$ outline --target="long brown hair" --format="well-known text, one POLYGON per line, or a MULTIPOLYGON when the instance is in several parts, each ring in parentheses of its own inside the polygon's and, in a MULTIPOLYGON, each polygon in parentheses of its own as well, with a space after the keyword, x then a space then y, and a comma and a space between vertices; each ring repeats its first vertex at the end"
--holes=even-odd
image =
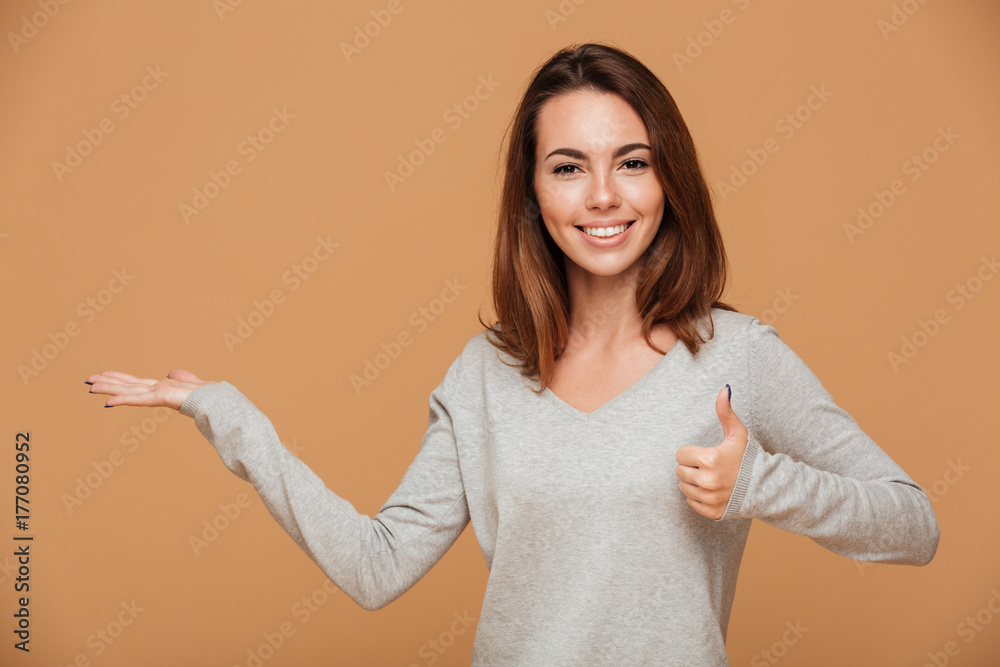
POLYGON ((517 359, 520 372, 530 379, 540 379, 539 393, 551 382, 555 360, 567 343, 569 332, 568 288, 562 253, 544 227, 534 186, 537 117, 544 104, 555 96, 583 89, 619 95, 633 108, 643 122, 650 138, 652 165, 665 194, 664 215, 657 234, 638 261, 643 263, 635 292, 645 342, 662 354, 651 339, 653 325, 667 322, 693 355, 704 341, 696 326, 703 316, 709 323, 709 339, 715 334, 709 311, 713 307, 736 312, 736 308, 719 301, 725 287, 728 263, 707 184, 701 170, 692 137, 674 101, 664 84, 644 65, 628 53, 608 45, 589 43, 564 47, 536 70, 506 131, 509 138, 493 255, 492 298, 498 326, 488 325, 478 316, 492 344, 517 359))

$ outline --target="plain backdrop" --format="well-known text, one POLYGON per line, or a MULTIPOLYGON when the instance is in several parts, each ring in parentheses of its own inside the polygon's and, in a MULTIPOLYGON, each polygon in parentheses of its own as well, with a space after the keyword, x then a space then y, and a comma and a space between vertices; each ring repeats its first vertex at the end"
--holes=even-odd
POLYGON ((236 385, 270 418, 285 444, 362 513, 375 515, 414 457, 427 424, 429 394, 489 311, 487 296, 503 131, 533 70, 558 49, 573 42, 604 41, 632 52, 666 82, 690 127, 710 183, 733 272, 725 299, 774 327, 868 434, 931 495, 942 534, 937 556, 926 568, 856 563, 797 536, 754 521, 740 574, 727 644, 732 665, 989 665, 1000 661, 1000 539, 997 534, 996 338, 1000 281, 996 279, 1000 10, 995 2, 600 1, 498 2, 77 2, 14 0, 0 6, 0 262, 3 317, 0 493, 5 545, 0 551, 0 663, 7 665, 322 665, 466 665, 477 619, 489 574, 470 527, 426 577, 386 609, 366 613, 342 593, 326 593, 322 573, 271 518, 250 485, 233 476, 187 416, 141 408, 101 409, 106 397, 87 395, 86 376, 109 368, 157 378, 178 367, 236 385), (32 534, 30 655, 14 650, 14 534, 32 534), (23 430, 31 433, 30 529, 14 528, 14 441, 23 430))

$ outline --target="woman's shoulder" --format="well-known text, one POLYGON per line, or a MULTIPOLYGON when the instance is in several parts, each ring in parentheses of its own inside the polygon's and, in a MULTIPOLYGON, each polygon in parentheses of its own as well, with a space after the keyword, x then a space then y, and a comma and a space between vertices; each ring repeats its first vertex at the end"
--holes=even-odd
POLYGON ((503 360, 510 361, 512 357, 503 351, 497 344, 499 340, 500 324, 496 323, 489 328, 485 328, 470 337, 465 344, 459 358, 468 363, 473 363, 479 366, 503 360))
MULTIPOLYGON (((741 336, 746 336, 749 330, 761 326, 766 326, 755 316, 737 311, 732 311, 716 307, 712 307, 709 312, 714 337, 718 337, 724 340, 732 340, 741 336)), ((703 323, 703 328, 707 328, 707 323, 703 323)))
POLYGON ((496 324, 489 328, 484 328, 467 339, 458 355, 452 363, 453 368, 461 367, 466 375, 471 372, 482 372, 485 366, 509 357, 492 342, 498 339, 496 335, 501 325, 496 324))
POLYGON ((739 354, 761 353, 772 350, 776 347, 785 347, 775 327, 750 314, 714 307, 710 309, 711 327, 706 318, 699 322, 699 328, 705 341, 703 346, 709 354, 705 356, 717 354, 728 356, 739 354))
POLYGON ((488 384, 492 384, 500 378, 506 378, 509 373, 511 357, 492 342, 490 336, 500 327, 493 325, 493 330, 484 328, 468 338, 446 371, 441 384, 444 392, 467 399, 488 384))

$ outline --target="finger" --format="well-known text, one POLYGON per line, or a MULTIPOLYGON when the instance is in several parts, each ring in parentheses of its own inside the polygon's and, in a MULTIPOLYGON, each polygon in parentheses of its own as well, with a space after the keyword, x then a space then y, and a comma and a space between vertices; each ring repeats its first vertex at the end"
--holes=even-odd
POLYGON ((675 469, 675 475, 682 481, 690 483, 692 482, 691 471, 688 466, 678 464, 675 469))
POLYGON ((731 490, 702 479, 696 479, 689 481, 681 479, 679 483, 679 488, 689 497, 693 497, 706 504, 717 504, 724 500, 728 501, 728 499, 731 494, 731 490))
POLYGON ((689 505, 701 514, 705 514, 706 508, 705 504, 698 500, 688 497, 687 501, 689 505))
POLYGON ((100 378, 91 384, 90 393, 101 394, 122 394, 138 392, 146 392, 150 390, 150 386, 142 384, 126 382, 122 380, 114 378, 109 378, 100 378))
POLYGON ((93 380, 87 383, 93 386, 97 386, 99 385, 107 387, 126 386, 147 386, 137 383, 129 382, 118 378, 110 377, 99 374, 91 377, 93 380))
POLYGON ((708 518, 715 520, 720 519, 724 513, 724 508, 703 503, 688 498, 688 504, 698 513, 708 518))
POLYGON ((679 480, 679 489, 689 498, 694 498, 700 501, 707 501, 708 499, 706 495, 708 492, 693 482, 689 482, 684 480, 679 480))
POLYGON ((735 434, 739 433, 744 427, 744 426, 732 407, 731 402, 731 386, 727 384, 726 386, 722 388, 717 396, 716 403, 716 410, 717 416, 723 428, 725 439, 730 439, 735 434))
POLYGON ((145 407, 154 407, 163 405, 162 399, 156 396, 154 393, 147 391, 143 393, 118 394, 111 396, 105 404, 110 407, 123 405, 145 407))
POLYGON ((141 378, 122 372, 112 370, 108 370, 98 374, 108 379, 115 379, 127 382, 149 385, 157 384, 158 380, 156 380, 145 378, 141 378))
POLYGON ((170 371, 167 376, 169 378, 179 380, 185 382, 193 382, 198 383, 203 382, 200 378, 193 373, 184 369, 175 368, 170 371))
POLYGON ((696 475, 684 477, 677 476, 684 485, 683 488, 695 492, 697 497, 704 502, 709 502, 718 499, 727 492, 726 488, 714 478, 710 476, 700 475, 696 475))
MULTIPOLYGON (((125 384, 108 384, 108 390, 95 392, 96 393, 107 393, 120 396, 125 395, 152 394, 149 387, 145 385, 125 384)), ((94 387, 103 387, 103 383, 95 383, 94 387)))
POLYGON ((705 499, 698 496, 693 497, 688 495, 686 499, 690 507, 700 514, 707 517, 715 519, 719 518, 724 514, 725 506, 717 501, 705 499))
POLYGON ((678 479, 694 487, 700 487, 699 482, 702 475, 702 471, 695 467, 683 465, 678 465, 675 469, 675 473, 678 479))
POLYGON ((691 445, 687 445, 678 449, 677 453, 675 457, 678 463, 697 469, 709 469, 715 467, 718 461, 719 453, 716 447, 704 447, 691 445))
POLYGON ((117 376, 108 375, 106 372, 91 374, 85 381, 88 384, 93 384, 96 382, 123 383, 127 381, 117 376))
POLYGON ((705 492, 700 487, 681 481, 679 484, 679 488, 684 495, 688 498, 689 502, 694 501, 701 505, 705 505, 709 500, 709 499, 705 492))
POLYGON ((679 464, 695 468, 701 467, 703 463, 703 450, 708 448, 692 445, 686 445, 679 448, 676 453, 675 458, 679 464))

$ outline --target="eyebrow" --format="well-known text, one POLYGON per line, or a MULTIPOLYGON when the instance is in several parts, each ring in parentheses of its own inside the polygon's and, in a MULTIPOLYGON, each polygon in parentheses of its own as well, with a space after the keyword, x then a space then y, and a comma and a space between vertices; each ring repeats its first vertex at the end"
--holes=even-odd
MULTIPOLYGON (((548 154, 544 159, 546 160, 550 157, 558 154, 565 155, 572 158, 580 160, 589 160, 589 156, 585 152, 570 148, 557 148, 548 154)), ((612 156, 613 159, 616 159, 635 150, 642 149, 651 150, 650 146, 643 143, 631 143, 622 146, 616 150, 612 156)))

